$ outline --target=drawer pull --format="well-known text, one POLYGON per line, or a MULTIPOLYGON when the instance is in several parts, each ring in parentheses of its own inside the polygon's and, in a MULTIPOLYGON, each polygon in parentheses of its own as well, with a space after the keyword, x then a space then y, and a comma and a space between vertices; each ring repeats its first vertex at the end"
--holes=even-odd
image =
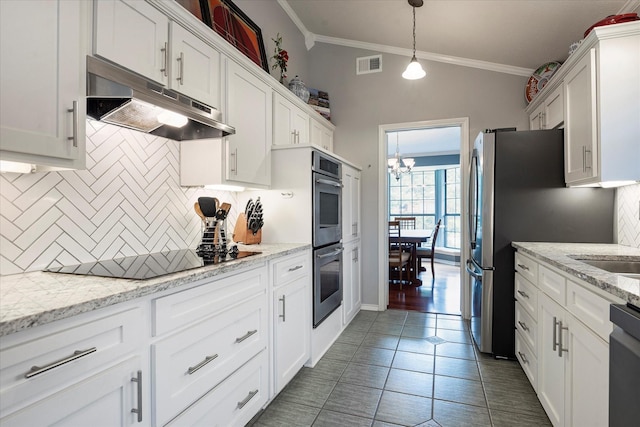
POLYGON ((214 360, 218 357, 218 354, 215 354, 211 356, 206 356, 204 360, 193 367, 189 367, 187 373, 190 375, 194 373, 198 370, 200 369, 210 362, 214 360))
POLYGON ((298 265, 295 267, 289 268, 288 271, 291 272, 298 270, 304 267, 302 266, 304 265, 298 265))
POLYGON ((563 348, 562 337, 562 331, 564 330, 568 330, 568 327, 564 327, 562 321, 558 321, 558 333, 559 337, 558 344, 558 356, 561 357, 563 352, 567 352, 570 351, 566 348, 563 348))
POLYGON ((529 269, 526 265, 518 263, 517 265, 519 265, 517 266, 525 270, 529 271, 529 269))
POLYGON ((524 331, 529 331, 529 329, 525 323, 521 321, 518 321, 518 323, 524 331))
POLYGON ((248 331, 244 336, 237 338, 236 337, 235 343, 240 343, 247 339, 253 335, 257 333, 257 330, 252 330, 254 331, 248 331))
POLYGON ((282 318, 283 322, 286 322, 286 295, 284 295, 279 299, 282 303, 282 314, 278 316, 282 318))
POLYGON ((525 354, 521 353, 523 352, 518 351, 518 353, 520 356, 523 362, 523 363, 528 364, 529 364, 529 362, 525 355, 525 354))
POLYGON ((529 295, 525 292, 521 290, 516 291, 525 298, 529 299, 529 295))
POLYGON ((557 331, 556 326, 560 323, 557 321, 557 317, 554 316, 553 319, 553 332, 552 336, 553 344, 552 348, 554 352, 558 348, 557 335, 557 331))
POLYGON ((251 391, 250 391, 245 399, 244 399, 237 404, 237 409, 241 409, 258 393, 258 389, 255 390, 251 391))
POLYGON ((141 423, 143 418, 142 404, 143 406, 142 397, 142 371, 138 369, 137 374, 138 375, 130 380, 137 383, 137 408, 131 409, 131 412, 137 414, 137 421, 141 423))
POLYGON ((30 371, 25 374, 25 378, 30 378, 75 360, 97 351, 96 346, 86 350, 76 350, 71 356, 61 359, 43 367, 33 366, 30 371))

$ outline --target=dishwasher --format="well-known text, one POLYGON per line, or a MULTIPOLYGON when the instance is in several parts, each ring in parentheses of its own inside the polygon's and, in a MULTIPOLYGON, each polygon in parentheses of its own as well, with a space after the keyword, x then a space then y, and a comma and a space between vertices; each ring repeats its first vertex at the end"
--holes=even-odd
POLYGON ((614 323, 614 328, 610 335, 609 388, 609 427, 626 427, 639 424, 640 416, 640 308, 629 303, 625 305, 619 304, 612 304, 610 308, 610 320, 614 323))

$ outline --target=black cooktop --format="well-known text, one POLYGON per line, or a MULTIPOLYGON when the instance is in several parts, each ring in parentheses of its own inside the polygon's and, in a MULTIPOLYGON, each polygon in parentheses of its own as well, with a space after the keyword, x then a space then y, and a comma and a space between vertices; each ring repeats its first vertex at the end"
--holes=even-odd
POLYGON ((117 278, 136 279, 147 279, 206 266, 218 264, 258 254, 261 252, 239 251, 236 256, 228 256, 224 258, 216 257, 211 260, 204 261, 202 257, 198 256, 195 250, 183 249, 149 254, 125 257, 109 260, 98 261, 69 266, 50 268, 44 270, 49 272, 117 278))

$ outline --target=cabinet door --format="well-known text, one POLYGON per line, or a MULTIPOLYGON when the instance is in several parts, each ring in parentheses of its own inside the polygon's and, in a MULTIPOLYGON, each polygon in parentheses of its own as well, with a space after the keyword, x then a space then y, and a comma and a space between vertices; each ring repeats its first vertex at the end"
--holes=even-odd
POLYGON ((292 110, 293 116, 293 120, 292 118, 294 132, 296 132, 296 144, 309 144, 309 117, 307 113, 296 107, 292 110))
POLYGON ((556 303, 544 294, 540 293, 538 300, 538 390, 538 397, 548 416, 554 426, 563 425, 565 416, 565 385, 564 378, 566 355, 559 356, 557 343, 559 342, 559 322, 563 321, 565 313, 561 306, 556 303))
POLYGON ((566 183, 578 182, 598 175, 597 164, 598 149, 597 130, 596 83, 596 49, 591 49, 583 58, 578 61, 564 79, 565 125, 564 131, 565 141, 565 179, 566 183))
POLYGON ((220 53, 175 22, 171 22, 171 73, 170 88, 182 93, 215 108, 220 107, 220 53))
POLYGON ((231 60, 227 60, 227 77, 228 81, 226 106, 227 120, 230 125, 236 128, 236 134, 227 137, 227 180, 249 185, 253 184, 267 187, 270 183, 270 152, 272 136, 272 94, 271 89, 268 85, 251 73, 231 60))
POLYGON ((564 89, 562 85, 558 86, 552 93, 548 95, 544 101, 544 129, 554 129, 561 125, 564 121, 564 89))
POLYGON ((351 206, 352 228, 352 235, 356 238, 360 238, 361 222, 360 204, 361 190, 361 176, 360 171, 355 170, 351 184, 352 188, 351 191, 351 206))
POLYGON ((168 19, 163 13, 144 1, 132 0, 102 0, 94 2, 96 10, 94 48, 94 53, 162 84, 166 84, 168 76, 168 19))
POLYGON ((572 316, 567 316, 570 322, 568 331, 563 331, 562 340, 563 347, 569 351, 565 354, 568 359, 566 377, 566 426, 591 426, 595 427, 608 425, 609 373, 609 349, 608 344, 572 316))
POLYGON ((149 399, 144 396, 148 381, 142 374, 142 365, 139 357, 133 357, 119 364, 100 372, 4 418, 0 419, 0 424, 5 427, 17 427, 41 425, 50 425, 74 427, 79 426, 129 426, 149 425, 150 413, 148 404, 149 399), (137 382, 139 371, 143 382, 137 382), (140 415, 132 410, 143 411, 140 415))
POLYGON ((356 241, 345 245, 343 271, 344 282, 343 293, 343 325, 347 325, 353 319, 360 309, 361 303, 361 288, 360 277, 361 277, 359 256, 360 248, 360 242, 356 241))
POLYGON ((0 101, 0 147, 2 159, 69 168, 81 169, 85 167, 85 102, 86 82, 85 47, 87 16, 86 3, 73 1, 4 1, 0 2, 0 41, 1 45, 0 72, 1 78, 0 101))
POLYGON ((531 113, 529 121, 530 121, 530 130, 539 130, 543 129, 543 123, 542 119, 543 119, 544 104, 542 104, 532 113, 531 113))
POLYGON ((276 145, 305 144, 309 144, 309 117, 307 113, 301 110, 294 104, 279 94, 274 92, 274 132, 273 143, 276 145))
POLYGON ((311 299, 310 290, 310 276, 305 276, 275 290, 274 304, 275 378, 275 392, 278 393, 296 374, 302 367, 309 357, 309 334, 311 323, 309 309, 311 299))

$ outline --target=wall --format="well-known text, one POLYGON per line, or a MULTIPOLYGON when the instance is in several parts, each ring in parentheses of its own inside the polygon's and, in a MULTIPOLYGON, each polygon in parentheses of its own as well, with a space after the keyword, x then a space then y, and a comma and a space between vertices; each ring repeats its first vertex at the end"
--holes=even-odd
POLYGON ((428 74, 423 80, 407 81, 400 77, 410 58, 387 54, 382 55, 382 72, 355 76, 355 58, 379 53, 370 51, 317 43, 311 50, 309 81, 329 94, 332 121, 337 127, 334 136, 334 146, 336 153, 362 166, 362 234, 363 304, 378 304, 378 248, 382 237, 377 235, 377 227, 380 220, 378 213, 378 187, 380 166, 378 162, 378 125, 385 124, 464 117, 469 117, 470 135, 472 139, 484 128, 513 127, 528 129, 528 120, 525 113, 524 88, 527 78, 434 62, 420 61, 428 74))
POLYGON ((87 170, 26 174, 0 173, 0 275, 4 275, 44 269, 48 266, 66 265, 176 249, 196 248, 200 239, 200 220, 192 209, 199 196, 217 197, 221 202, 227 201, 232 204, 227 229, 231 233, 238 213, 235 193, 206 190, 202 188, 184 188, 179 186, 179 142, 95 121, 87 120, 87 170))
POLYGON ((616 190, 617 231, 617 242, 623 245, 640 248, 640 184, 637 184, 629 186, 621 187, 616 190))

